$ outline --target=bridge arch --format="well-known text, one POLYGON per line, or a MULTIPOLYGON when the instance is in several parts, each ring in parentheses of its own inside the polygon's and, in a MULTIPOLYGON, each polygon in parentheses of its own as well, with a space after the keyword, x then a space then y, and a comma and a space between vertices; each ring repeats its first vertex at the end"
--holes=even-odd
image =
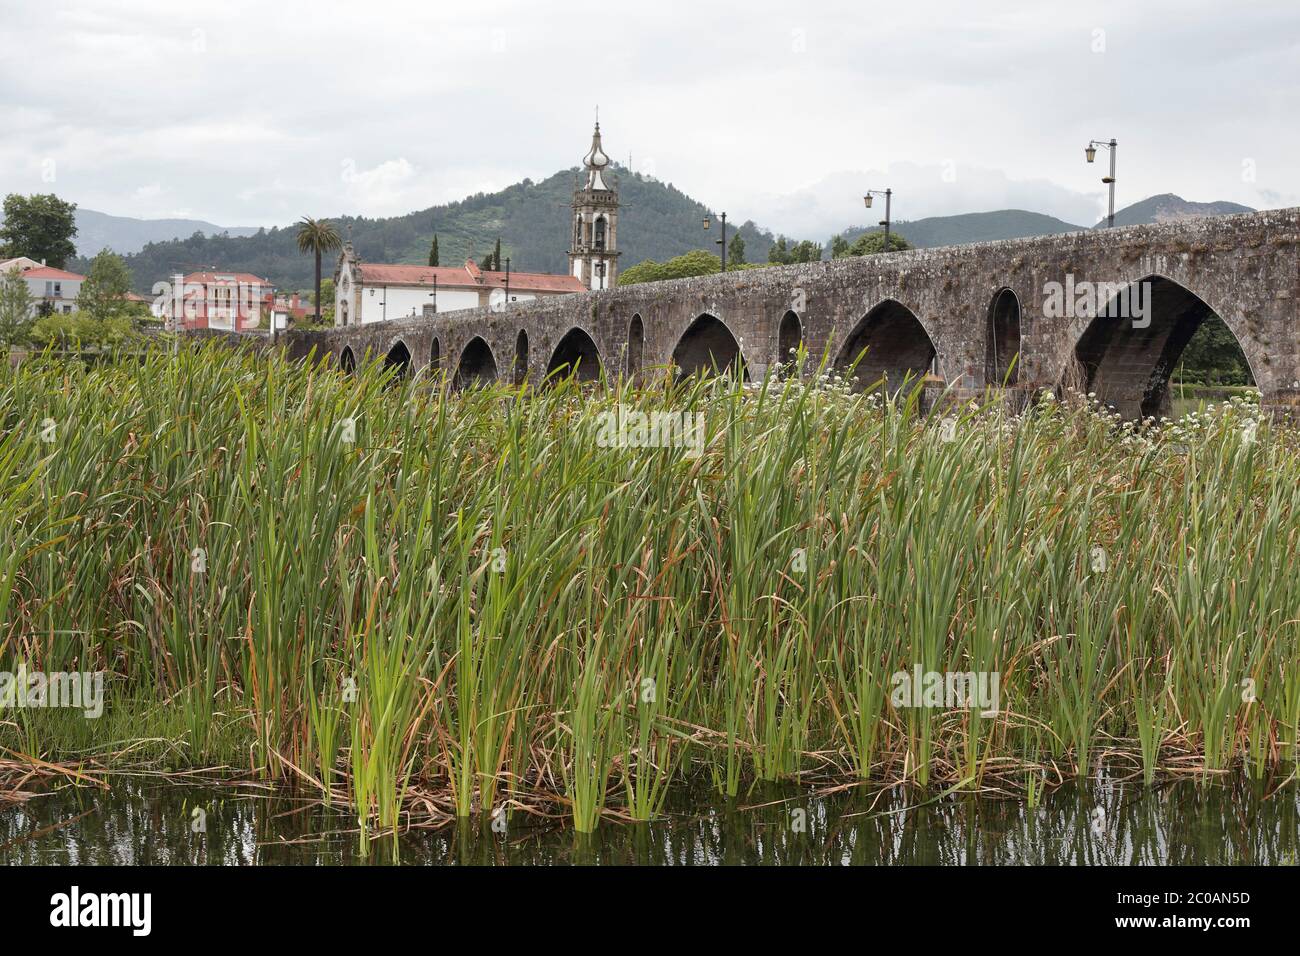
POLYGON ((923 324, 910 309, 891 297, 872 307, 857 324, 846 339, 835 362, 837 368, 847 373, 851 370, 858 389, 872 388, 882 381, 886 390, 897 391, 907 381, 919 381, 928 373, 935 370, 937 353, 933 340, 923 324))
POLYGON ((385 356, 384 363, 385 370, 394 370, 396 378, 403 378, 409 376, 411 369, 411 354, 409 349, 401 339, 397 339, 389 349, 385 356))
POLYGON ((432 340, 430 355, 429 369, 432 374, 438 373, 441 369, 441 347, 439 338, 436 335, 432 340))
POLYGON ((559 379, 574 375, 579 381, 590 381, 598 379, 601 373, 601 363, 598 349, 592 337, 581 327, 573 326, 560 340, 553 352, 546 370, 546 379, 559 379))
POLYGON ((344 346, 339 355, 339 366, 342 372, 349 375, 355 373, 356 365, 356 361, 354 353, 350 346, 344 346))
POLYGON ((796 353, 802 342, 803 336, 803 325, 797 313, 793 310, 788 310, 783 317, 778 328, 778 338, 776 364, 789 370, 793 370, 796 362, 796 353))
POLYGON ((498 373, 496 361, 489 344, 480 336, 474 336, 462 351, 456 373, 456 385, 461 388, 489 385, 497 379, 498 373))
POLYGON ((687 328, 678 341, 672 354, 672 360, 682 376, 715 374, 739 366, 743 378, 748 381, 748 372, 740 343, 725 323, 711 314, 705 313, 698 316, 687 328))
POLYGON ((629 377, 641 371, 644 347, 644 324, 639 313, 633 315, 629 324, 626 357, 626 370, 629 377))
POLYGON ((1019 355, 1021 348, 1021 308, 1019 299, 1013 290, 1004 286, 994 294, 988 310, 985 331, 985 383, 992 386, 1015 385, 1019 377, 1019 355))
POLYGON ((1122 286, 1119 292, 1097 297, 1096 311, 1074 345, 1074 368, 1066 372, 1066 385, 1075 385, 1128 418, 1167 416, 1171 412, 1170 377, 1188 343, 1205 322, 1219 320, 1227 327, 1244 359, 1252 384, 1260 384, 1252 341, 1197 294, 1175 279, 1153 273, 1122 286))
POLYGON ((520 329, 516 338, 514 359, 513 382, 515 386, 521 385, 525 382, 528 372, 529 348, 529 342, 526 330, 520 329))

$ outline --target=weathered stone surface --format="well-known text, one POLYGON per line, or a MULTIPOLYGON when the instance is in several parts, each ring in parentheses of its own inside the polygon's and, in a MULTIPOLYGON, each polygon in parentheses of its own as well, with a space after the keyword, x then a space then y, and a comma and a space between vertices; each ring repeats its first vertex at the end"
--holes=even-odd
POLYGON ((834 362, 851 339, 858 343, 876 337, 862 367, 912 367, 933 351, 935 372, 964 395, 989 385, 990 313, 1000 291, 1009 288, 1019 302, 1020 359, 1017 380, 1021 386, 1053 386, 1080 374, 1075 351, 1092 322, 1116 324, 1093 329, 1083 350, 1085 384, 1128 415, 1158 408, 1169 363, 1209 309, 1218 314, 1237 337, 1268 406, 1300 404, 1300 208, 906 252, 662 282, 512 304, 506 312, 476 310, 315 332, 290 332, 286 338, 294 355, 314 348, 340 359, 347 348, 358 362, 368 353, 381 358, 400 341, 410 352, 415 369, 428 367, 436 340, 443 370, 454 375, 465 348, 478 336, 490 347, 499 376, 514 378, 516 340, 522 330, 527 335, 527 378, 540 382, 562 338, 575 327, 590 336, 608 373, 625 369, 630 325, 638 315, 643 325, 642 368, 669 363, 687 330, 703 315, 716 317, 738 342, 749 376, 757 378, 782 357, 778 338, 783 319, 793 310, 802 324, 803 341, 816 362, 826 349, 834 362), (1076 282, 1127 284, 1150 278, 1157 288, 1151 325, 1141 330, 1121 319, 1049 318, 1043 314, 1048 282, 1066 283, 1069 275, 1076 282), (894 307, 877 308, 892 299, 916 320, 894 307), (855 336, 865 318, 869 334, 855 336))

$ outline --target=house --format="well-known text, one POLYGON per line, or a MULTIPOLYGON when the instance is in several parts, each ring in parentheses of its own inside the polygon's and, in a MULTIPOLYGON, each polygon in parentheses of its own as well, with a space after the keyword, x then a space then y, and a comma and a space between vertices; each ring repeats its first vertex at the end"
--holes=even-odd
POLYGON ((173 276, 169 294, 156 299, 152 310, 155 315, 169 320, 175 329, 218 329, 241 332, 270 329, 270 317, 275 311, 275 291, 271 281, 249 273, 207 271, 173 276))
POLYGON ((26 257, 18 257, 0 262, 0 274, 16 268, 20 271, 27 283, 32 302, 32 315, 53 313, 69 314, 76 311, 76 300, 86 276, 48 266, 26 257))
POLYGON ((335 325, 355 325, 427 314, 488 307, 498 308, 508 300, 512 302, 587 291, 583 281, 575 276, 539 273, 486 271, 470 260, 458 267, 365 263, 355 253, 350 242, 345 245, 335 272, 335 325))
POLYGON ((275 300, 274 311, 276 322, 276 328, 282 329, 308 321, 314 318, 314 306, 301 301, 299 293, 295 292, 288 295, 276 295, 275 300))

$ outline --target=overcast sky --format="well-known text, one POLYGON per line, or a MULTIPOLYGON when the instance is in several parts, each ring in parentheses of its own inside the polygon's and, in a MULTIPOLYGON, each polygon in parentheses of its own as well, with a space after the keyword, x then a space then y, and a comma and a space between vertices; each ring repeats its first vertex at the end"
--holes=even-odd
POLYGON ((1127 1, 1121 2, 777 2, 517 3, 374 0, 350 3, 0 0, 0 192, 55 192, 87 208, 143 218, 194 217, 225 225, 283 225, 304 216, 400 214, 575 165, 586 150, 597 103, 608 152, 721 211, 792 235, 817 237, 864 219, 862 188, 893 186, 895 219, 1020 206, 1089 225, 1105 211, 1103 154, 1086 166, 1082 148, 1090 137, 1118 139, 1118 205, 1168 191, 1195 200, 1231 200, 1262 208, 1300 204, 1300 2, 1127 1))

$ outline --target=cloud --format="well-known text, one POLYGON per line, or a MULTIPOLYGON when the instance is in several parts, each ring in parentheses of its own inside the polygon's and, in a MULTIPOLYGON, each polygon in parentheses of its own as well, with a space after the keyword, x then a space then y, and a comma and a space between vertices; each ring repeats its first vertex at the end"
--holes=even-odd
POLYGON ((412 203, 419 204, 418 197, 412 193, 417 177, 416 168, 403 156, 393 160, 385 161, 370 169, 357 170, 354 161, 350 159, 343 160, 340 178, 349 199, 355 206, 370 210, 383 211, 388 214, 409 212, 413 208, 412 203))
POLYGON ((9 8, 0 42, 0 191, 46 191, 52 162, 59 193, 85 206, 123 215, 153 215, 163 201, 220 224, 287 224, 302 215, 395 215, 571 167, 585 151, 597 103, 608 150, 619 159, 654 156, 656 175, 717 209, 789 234, 821 234, 862 218, 860 188, 893 179, 900 218, 1019 205, 1082 223, 1096 220, 1104 203, 1098 168, 1082 163, 1082 146, 1089 138, 1118 138, 1120 205, 1160 192, 1258 205, 1294 201, 1300 137, 1300 6, 1245 3, 1229 9, 1172 0, 1108 0, 1066 7, 1003 1, 919 0, 879 13, 850 0, 804 5, 754 0, 743 9, 681 0, 632 7, 604 6, 590 30, 566 8, 520 0, 463 6, 390 0, 322 8, 305 0, 196 2, 48 0, 9 8), (1245 157, 1255 163, 1256 181, 1241 176, 1245 157), (157 184, 160 195, 137 195, 140 184, 157 184), (951 162, 956 181, 935 180, 951 162))

